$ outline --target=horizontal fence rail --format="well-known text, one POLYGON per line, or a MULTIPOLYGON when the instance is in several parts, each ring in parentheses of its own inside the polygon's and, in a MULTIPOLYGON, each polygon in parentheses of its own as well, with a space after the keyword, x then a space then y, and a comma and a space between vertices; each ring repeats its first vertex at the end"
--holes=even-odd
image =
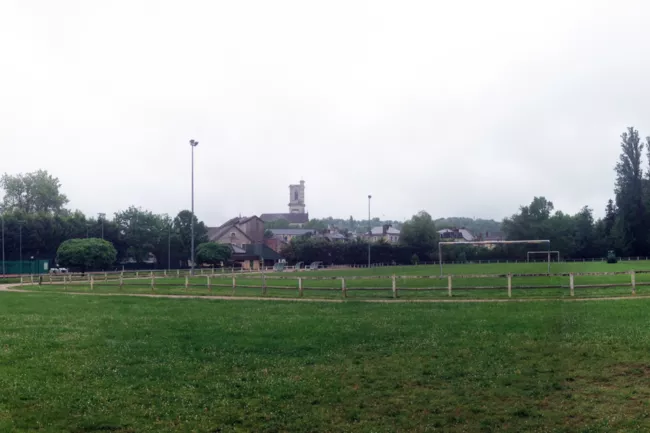
POLYGON ((645 281, 637 281, 637 276, 650 275, 650 269, 612 272, 592 272, 509 274, 423 275, 387 275, 357 276, 275 275, 262 272, 241 274, 237 273, 213 272, 191 276, 180 271, 172 272, 113 272, 78 274, 57 274, 25 276, 20 278, 20 285, 61 287, 65 290, 83 287, 90 290, 105 289, 115 289, 119 291, 142 290, 183 290, 210 294, 217 290, 229 289, 228 294, 234 296, 244 290, 260 290, 252 296, 267 296, 269 290, 289 292, 294 291, 294 296, 303 297, 306 292, 340 293, 340 297, 347 298, 349 292, 386 292, 388 297, 397 298, 401 293, 446 292, 449 297, 454 296, 454 292, 499 291, 511 298, 513 290, 533 291, 543 289, 569 290, 569 296, 575 296, 575 291, 585 289, 630 288, 629 294, 635 295, 638 287, 650 286, 650 278, 645 281), (576 278, 594 279, 576 285, 576 278), (408 284, 422 282, 423 286, 413 287, 408 284), (606 280, 613 277, 620 278, 616 282, 606 280), (537 285, 534 280, 526 283, 526 279, 537 279, 537 285), (471 280, 483 280, 474 285, 471 280))

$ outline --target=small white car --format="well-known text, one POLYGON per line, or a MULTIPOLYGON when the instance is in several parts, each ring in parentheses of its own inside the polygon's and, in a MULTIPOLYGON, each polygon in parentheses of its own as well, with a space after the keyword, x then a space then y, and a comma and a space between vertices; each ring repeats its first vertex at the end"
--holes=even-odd
POLYGON ((49 271, 50 274, 63 274, 68 273, 68 269, 66 268, 51 268, 49 271))

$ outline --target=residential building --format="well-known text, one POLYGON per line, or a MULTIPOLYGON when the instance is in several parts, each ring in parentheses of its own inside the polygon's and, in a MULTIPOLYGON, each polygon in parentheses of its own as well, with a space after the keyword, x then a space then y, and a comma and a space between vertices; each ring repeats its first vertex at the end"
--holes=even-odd
POLYGON ((218 243, 235 245, 243 249, 245 245, 254 244, 262 244, 264 241, 264 224, 262 220, 256 216, 250 217, 239 217, 233 218, 222 225, 218 227, 208 228, 208 237, 210 241, 218 243))
POLYGON ((458 229, 454 228, 452 229, 446 229, 438 230, 440 240, 447 241, 463 241, 470 242, 476 240, 475 236, 465 228, 458 229))
POLYGON ((290 192, 289 209, 289 213, 265 213, 259 216, 265 222, 272 222, 282 220, 288 221, 290 227, 300 228, 309 221, 308 213, 305 212, 306 207, 305 202, 305 183, 302 179, 299 184, 289 185, 290 192))
POLYGON ((400 230, 393 228, 391 225, 385 224, 383 226, 377 227, 372 227, 370 235, 364 235, 370 242, 378 242, 382 240, 389 243, 393 244, 397 244, 400 239, 400 230))

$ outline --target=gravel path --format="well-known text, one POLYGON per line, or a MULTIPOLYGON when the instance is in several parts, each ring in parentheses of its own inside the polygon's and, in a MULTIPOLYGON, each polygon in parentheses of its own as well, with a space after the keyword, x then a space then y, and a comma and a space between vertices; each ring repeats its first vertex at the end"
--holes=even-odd
MULTIPOLYGON (((268 301, 311 302, 336 303, 342 303, 347 301, 343 299, 288 298, 266 297, 228 296, 206 295, 180 295, 158 294, 114 293, 100 293, 78 292, 69 291, 63 292, 42 292, 20 289, 18 284, 6 284, 0 286, 0 292, 27 293, 35 294, 42 293, 56 293, 66 295, 103 296, 121 296, 151 298, 188 299, 219 300, 237 301, 241 300, 268 301)), ((623 300, 650 299, 650 295, 644 296, 625 296, 589 298, 566 298, 514 299, 414 299, 410 300, 404 299, 355 299, 351 302, 376 303, 496 303, 519 302, 547 302, 551 301, 569 302, 623 300)))

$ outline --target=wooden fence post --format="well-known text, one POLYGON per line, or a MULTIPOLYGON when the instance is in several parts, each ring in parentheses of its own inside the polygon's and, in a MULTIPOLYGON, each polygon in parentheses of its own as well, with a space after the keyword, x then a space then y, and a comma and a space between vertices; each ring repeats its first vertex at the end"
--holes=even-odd
POLYGON ((507 278, 508 280, 508 297, 511 298, 512 296, 512 275, 513 274, 509 273, 507 278))
POLYGON ((450 274, 448 277, 448 296, 451 297, 452 295, 452 277, 450 274))
POLYGON ((153 270, 151 270, 150 273, 150 277, 154 278, 152 277, 155 275, 153 274, 153 270))
POLYGON ((303 297, 303 293, 302 278, 300 277, 298 277, 298 281, 299 297, 303 297))
POLYGON ((392 277, 392 290, 393 298, 397 298, 396 280, 396 278, 394 274, 392 277))
POLYGON ((136 278, 139 278, 139 271, 136 271, 136 278))
POLYGON ((185 279, 185 289, 187 290, 189 287, 189 278, 186 274, 185 279))
POLYGON ((341 278, 342 294, 345 299, 347 297, 347 293, 345 283, 345 279, 343 278, 341 278))
POLYGON ((266 295, 267 291, 266 277, 263 273, 262 277, 262 281, 263 295, 266 295))
POLYGON ((233 272, 232 281, 232 294, 234 297, 236 286, 236 277, 234 273, 233 272))
POLYGON ((180 271, 178 268, 176 274, 177 278, 181 277, 180 276, 180 271))
POLYGON ((636 285, 635 276, 635 272, 633 269, 631 272, 631 281, 632 291, 632 295, 636 295, 636 285))
POLYGON ((63 278, 64 286, 64 290, 67 290, 67 283, 66 276, 64 273, 63 278))
POLYGON ((94 278, 91 274, 90 279, 90 290, 93 290, 94 288, 94 278))
POLYGON ((212 291, 210 277, 209 275, 206 277, 208 290, 211 292, 212 291))
POLYGON ((123 277, 124 276, 120 275, 119 280, 119 286, 120 290, 123 290, 123 277))
POLYGON ((20 280, 20 284, 22 287, 23 283, 23 277, 21 274, 20 280))
POLYGON ((571 272, 569 276, 570 278, 570 295, 572 298, 575 294, 574 293, 574 274, 572 273, 571 272))
POLYGON ((164 272, 164 276, 166 279, 167 275, 167 271, 165 268, 164 272))
POLYGON ((108 275, 106 271, 104 274, 104 280, 107 281, 108 281, 108 275))
POLYGON ((152 273, 151 278, 151 289, 152 291, 155 290, 155 278, 152 273))

